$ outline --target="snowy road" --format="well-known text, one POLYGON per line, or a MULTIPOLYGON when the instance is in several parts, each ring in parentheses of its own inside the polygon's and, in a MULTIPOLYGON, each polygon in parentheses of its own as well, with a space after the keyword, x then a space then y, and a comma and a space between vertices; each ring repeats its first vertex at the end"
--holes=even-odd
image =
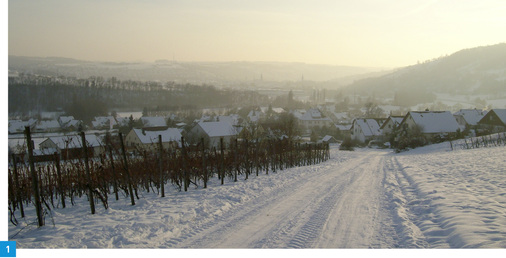
POLYGON ((382 247, 381 240, 378 236, 380 221, 385 219, 385 210, 380 209, 380 196, 382 196, 382 181, 384 177, 383 165, 385 152, 373 151, 364 153, 355 159, 342 163, 337 158, 318 166, 313 172, 290 183, 284 185, 273 194, 261 195, 255 198, 226 214, 218 221, 211 221, 199 228, 193 230, 175 240, 171 240, 175 247, 206 248, 340 248, 352 247, 357 248, 382 247))

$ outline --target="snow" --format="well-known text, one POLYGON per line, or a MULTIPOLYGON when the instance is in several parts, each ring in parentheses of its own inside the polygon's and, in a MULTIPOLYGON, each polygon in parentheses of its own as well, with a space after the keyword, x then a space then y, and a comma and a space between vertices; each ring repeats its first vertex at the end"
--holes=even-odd
POLYGON ((166 142, 175 141, 180 145, 182 135, 181 135, 180 131, 176 128, 166 128, 168 129, 154 131, 139 129, 132 129, 139 139, 143 144, 157 143, 159 135, 163 136, 162 137, 162 142, 166 142))
POLYGON ((341 151, 332 146, 330 160, 317 165, 287 169, 266 175, 263 171, 257 178, 253 173, 247 181, 242 178, 237 182, 227 179, 222 186, 217 178, 212 178, 207 189, 193 187, 187 192, 180 192, 170 184, 166 186, 166 197, 162 198, 155 193, 142 192, 135 206, 131 206, 129 198, 122 194, 118 202, 111 195, 108 209, 97 205, 96 214, 91 216, 85 195, 75 206, 53 209, 52 216, 46 219, 46 226, 39 229, 31 223, 37 220, 32 206, 25 207, 26 220, 17 215, 20 224, 16 227, 9 222, 8 231, 9 240, 17 241, 18 251, 35 248, 145 248, 149 249, 216 248, 424 248, 506 248, 506 147, 502 146, 467 150, 456 148, 451 152, 449 143, 442 143, 395 154, 388 150, 370 149, 358 149, 352 152, 341 151))
POLYGON ((468 109, 462 109, 455 113, 454 112, 454 116, 460 116, 464 119, 467 124, 472 125, 477 125, 478 122, 485 116, 487 112, 486 110, 468 109))
POLYGON ((220 121, 216 122, 201 122, 197 124, 206 132, 206 133, 209 137, 232 136, 237 134, 237 132, 233 126, 228 122, 223 121, 220 121))
POLYGON ((362 131, 364 136, 377 136, 381 134, 380 127, 379 123, 374 119, 355 119, 354 122, 358 128, 359 127, 360 127, 362 131))
MULTIPOLYGON (((74 148, 82 148, 81 137, 80 135, 66 135, 64 136, 55 136, 49 137, 44 141, 48 140, 52 141, 59 149, 74 148)), ((87 134, 85 135, 86 143, 87 147, 99 147, 104 145, 98 136, 94 134, 87 134)))
POLYGON ((163 127, 167 125, 164 117, 141 117, 140 119, 145 127, 163 127))
POLYGON ((433 133, 456 132, 460 128, 456 120, 453 116, 449 111, 445 111, 433 112, 435 111, 419 112, 412 111, 408 113, 416 124, 422 126, 422 132, 427 133, 433 133))

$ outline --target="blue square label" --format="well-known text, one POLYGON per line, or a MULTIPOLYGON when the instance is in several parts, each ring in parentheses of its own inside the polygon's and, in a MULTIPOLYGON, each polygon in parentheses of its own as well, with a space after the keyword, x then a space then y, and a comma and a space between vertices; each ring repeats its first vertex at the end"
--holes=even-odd
POLYGON ((16 242, 14 241, 0 241, 0 257, 16 257, 16 242))

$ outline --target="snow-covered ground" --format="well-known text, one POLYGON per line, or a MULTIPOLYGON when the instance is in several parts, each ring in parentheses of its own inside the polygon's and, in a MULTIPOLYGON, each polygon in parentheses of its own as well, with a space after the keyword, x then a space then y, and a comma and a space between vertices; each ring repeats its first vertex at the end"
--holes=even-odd
POLYGON ((17 215, 20 224, 16 227, 9 223, 8 230, 9 240, 17 242, 18 249, 47 248, 143 248, 151 249, 166 248, 174 249, 185 248, 462 248, 506 248, 506 146, 467 150, 457 149, 451 152, 449 142, 395 154, 388 150, 364 149, 348 152, 331 148, 331 160, 317 165, 284 170, 236 182, 228 181, 222 186, 215 177, 205 190, 192 188, 187 192, 178 192, 171 184, 165 187, 170 190, 163 199, 155 193, 143 193, 132 207, 129 198, 123 195, 118 202, 110 195, 109 210, 97 205, 97 213, 92 215, 85 197, 72 207, 54 209, 46 219, 46 226, 39 228, 32 224, 36 219, 34 209, 25 208, 26 220, 17 215))

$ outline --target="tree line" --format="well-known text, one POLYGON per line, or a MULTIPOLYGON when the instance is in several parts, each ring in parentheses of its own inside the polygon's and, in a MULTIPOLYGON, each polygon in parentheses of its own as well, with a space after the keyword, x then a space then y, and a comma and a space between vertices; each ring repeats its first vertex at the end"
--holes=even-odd
POLYGON ((268 105, 268 97, 252 91, 245 91, 226 89, 219 89, 213 86, 154 82, 133 82, 125 83, 113 81, 106 83, 99 83, 95 80, 91 80, 84 83, 77 80, 67 80, 62 82, 50 80, 41 80, 32 79, 9 81, 8 93, 9 101, 9 113, 17 112, 24 113, 35 110, 54 111, 83 109, 94 115, 100 115, 110 109, 117 108, 142 109, 146 107, 153 109, 158 109, 182 107, 189 108, 229 107, 249 105, 268 105), (98 111, 90 112, 95 108, 99 107, 98 111))

